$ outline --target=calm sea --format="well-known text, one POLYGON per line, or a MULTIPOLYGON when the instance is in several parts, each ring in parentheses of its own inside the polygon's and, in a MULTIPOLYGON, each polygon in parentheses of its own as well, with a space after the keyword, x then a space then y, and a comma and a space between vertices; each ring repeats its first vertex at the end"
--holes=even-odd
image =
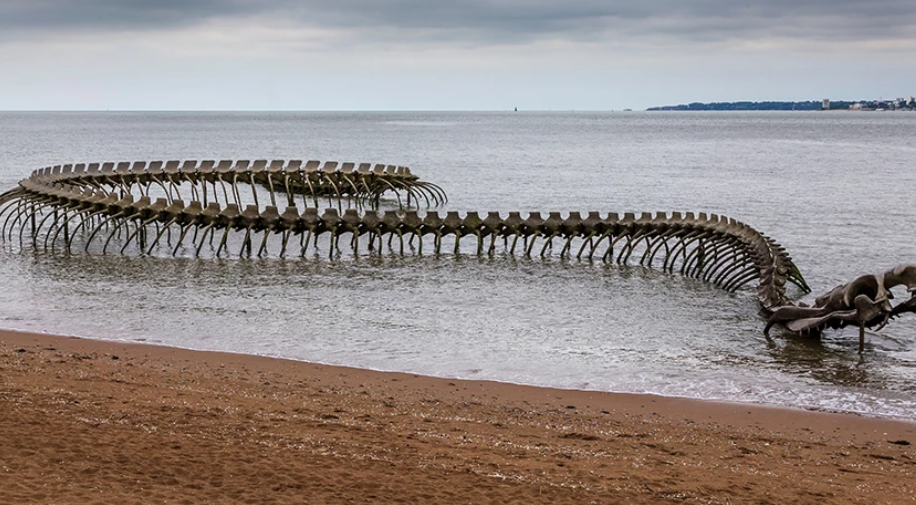
MULTIPOLYGON (((17 242, 0 244, 0 327, 257 354, 369 368, 580 389, 635 392, 795 406, 916 418, 916 317, 896 321, 879 334, 869 334, 866 355, 857 355, 857 331, 831 332, 820 342, 776 334, 766 339, 752 290, 730 294, 696 281, 635 267, 615 267, 575 260, 461 256, 400 256, 246 260, 64 255, 20 249, 17 242)), ((916 169, 916 113, 381 113, 0 113, 0 191, 6 191, 37 167, 68 162, 188 159, 311 159, 399 164, 445 189, 451 199, 443 211, 685 211, 721 213, 748 223, 785 245, 817 294, 864 273, 879 272, 900 263, 916 263, 916 169)))

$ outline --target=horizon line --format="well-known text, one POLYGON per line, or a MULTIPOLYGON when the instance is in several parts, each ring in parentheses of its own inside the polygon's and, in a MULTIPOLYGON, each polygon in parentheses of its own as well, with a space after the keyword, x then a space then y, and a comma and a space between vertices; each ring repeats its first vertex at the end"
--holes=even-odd
MULTIPOLYGON (((644 109, 516 109, 368 109, 220 109, 0 109, 0 114, 5 113, 581 113, 621 113, 644 112, 812 112, 808 110, 791 111, 783 110, 708 110, 700 111, 684 110, 680 111, 650 110, 666 107, 676 107, 690 104, 685 104, 654 106, 644 109)), ((739 103, 737 102, 690 102, 694 103, 739 103)))

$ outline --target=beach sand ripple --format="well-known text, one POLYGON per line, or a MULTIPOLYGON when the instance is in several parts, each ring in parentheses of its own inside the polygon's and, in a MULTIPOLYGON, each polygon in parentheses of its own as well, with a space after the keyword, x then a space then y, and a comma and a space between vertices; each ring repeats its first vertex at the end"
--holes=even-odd
POLYGON ((646 396, 569 391, 378 372, 248 356, 0 331, 0 503, 106 504, 113 503, 429 503, 678 503, 734 504, 915 503, 916 491, 916 424, 825 413, 646 396))

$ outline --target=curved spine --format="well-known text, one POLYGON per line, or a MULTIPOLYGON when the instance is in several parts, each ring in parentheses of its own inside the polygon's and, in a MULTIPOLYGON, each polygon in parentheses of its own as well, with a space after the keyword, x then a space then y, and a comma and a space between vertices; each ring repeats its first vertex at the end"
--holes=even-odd
POLYGON ((425 236, 433 235, 433 252, 440 255, 444 240, 451 239, 457 255, 463 237, 474 236, 477 255, 495 254, 497 239, 502 237, 506 254, 516 254, 516 243, 522 238, 521 254, 530 256, 538 244, 540 256, 557 255, 563 259, 600 257, 605 262, 624 265, 631 261, 650 268, 658 257, 664 271, 701 279, 733 292, 756 279, 759 305, 767 313, 789 303, 784 290, 788 281, 808 291, 801 273, 781 246, 749 226, 723 216, 687 213, 610 215, 570 213, 564 219, 559 212, 549 212, 546 219, 534 211, 524 219, 515 211, 504 217, 494 211, 486 214, 448 212, 443 219, 434 210, 421 215, 411 208, 419 204, 438 205, 447 200, 440 186, 419 180, 407 167, 314 161, 191 161, 184 161, 59 165, 38 170, 13 189, 0 195, 0 218, 4 218, 1 236, 10 236, 15 227, 22 236, 28 227, 35 245, 53 246, 59 234, 64 232, 67 251, 78 234, 84 235, 83 248, 91 251, 94 242, 104 253, 112 241, 119 243, 122 254, 132 242, 142 254, 154 254, 168 239, 168 252, 176 256, 183 246, 188 253, 200 256, 205 240, 212 246, 218 232, 222 232, 214 253, 218 257, 233 244, 240 256, 269 255, 272 236, 279 235, 279 256, 286 256, 292 237, 299 237, 302 256, 311 245, 327 244, 331 256, 339 252, 344 234, 352 251, 357 254, 365 245, 370 253, 380 253, 386 237, 390 249, 396 236, 400 255, 405 253, 405 242, 423 255, 425 236), (400 210, 377 213, 383 195, 391 193, 400 210), (268 192, 269 205, 262 207, 258 189, 268 192), (289 204, 281 215, 276 202, 285 200, 289 204), (317 204, 327 198, 328 209, 320 213, 317 204), (171 243, 172 228, 177 226, 177 242, 171 243), (105 240, 94 241, 105 229, 105 240))

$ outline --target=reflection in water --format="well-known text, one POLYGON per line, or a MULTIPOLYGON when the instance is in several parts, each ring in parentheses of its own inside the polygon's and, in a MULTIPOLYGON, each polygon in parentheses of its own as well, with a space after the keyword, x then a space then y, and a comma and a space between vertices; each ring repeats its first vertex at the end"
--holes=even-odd
POLYGON ((875 354, 869 358, 849 350, 855 350, 855 345, 851 344, 838 347, 828 347, 818 338, 801 337, 788 333, 783 335, 780 343, 770 340, 769 350, 774 363, 778 364, 784 372, 802 376, 809 376, 823 383, 845 386, 864 386, 882 389, 887 388, 887 379, 882 372, 885 367, 893 364, 893 360, 889 360, 886 355, 875 354))
POLYGON ((850 338, 836 337, 827 341, 782 337, 766 340, 751 291, 730 294, 702 283, 640 267, 611 267, 598 263, 551 259, 526 259, 513 256, 374 256, 290 259, 209 259, 45 254, 4 249, 2 262, 15 270, 17 299, 3 299, 7 326, 274 356, 459 377, 489 378, 526 383, 605 390, 644 391, 696 397, 795 404, 834 409, 869 410, 897 416, 914 407, 911 399, 901 405, 898 396, 914 394, 913 386, 902 380, 893 348, 874 347, 860 363, 850 338), (42 317, 28 319, 37 309, 42 317))

